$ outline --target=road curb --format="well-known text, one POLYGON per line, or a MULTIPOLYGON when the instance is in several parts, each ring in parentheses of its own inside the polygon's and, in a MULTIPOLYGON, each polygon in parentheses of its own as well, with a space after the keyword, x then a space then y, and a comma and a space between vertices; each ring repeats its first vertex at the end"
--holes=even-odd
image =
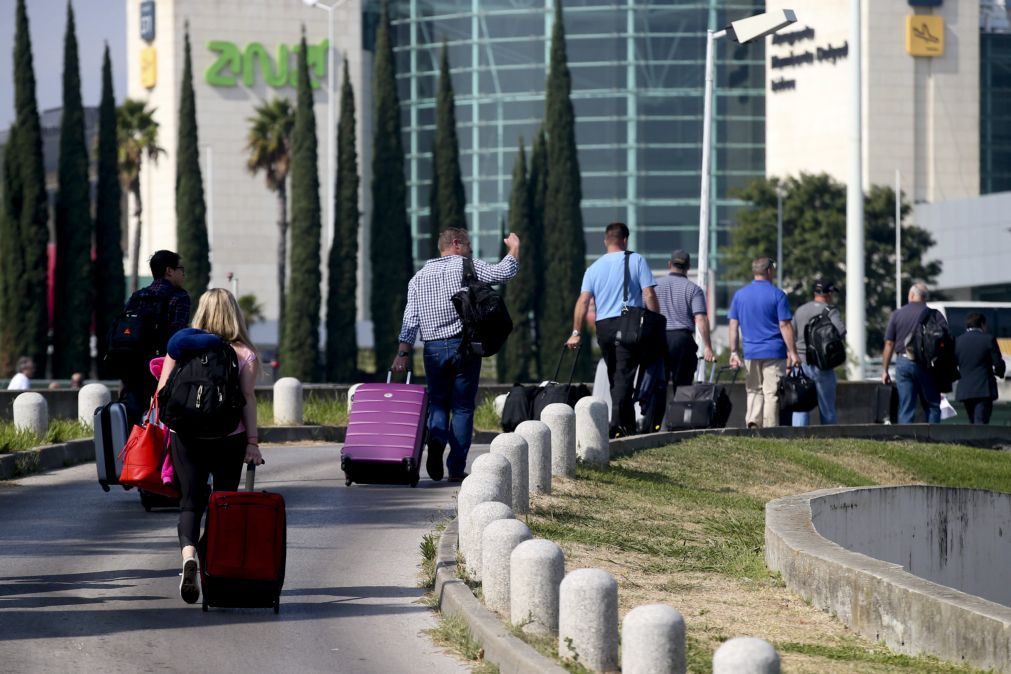
POLYGON ((531 673, 566 674, 566 670, 552 660, 542 655, 525 642, 511 634, 505 624, 494 614, 482 605, 464 582, 457 577, 456 553, 458 541, 457 519, 453 518, 440 537, 436 558, 436 577, 434 591, 441 613, 460 616, 467 624, 475 641, 483 647, 485 660, 495 664, 503 674, 524 674, 531 673))

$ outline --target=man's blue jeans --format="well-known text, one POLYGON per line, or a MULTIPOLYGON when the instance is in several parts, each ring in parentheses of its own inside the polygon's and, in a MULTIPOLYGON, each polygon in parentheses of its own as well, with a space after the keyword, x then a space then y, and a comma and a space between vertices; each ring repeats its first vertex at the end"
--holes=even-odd
POLYGON ((898 423, 914 423, 916 414, 916 406, 918 400, 926 413, 928 423, 940 423, 940 393, 930 372, 915 362, 903 356, 899 356, 896 361, 895 378, 899 400, 898 423))
MULTIPOLYGON (((836 398, 837 380, 834 369, 825 370, 806 363, 801 365, 804 374, 815 382, 816 388, 821 425, 837 424, 836 398)), ((810 422, 810 412, 793 412, 792 421, 792 426, 808 426, 810 422)))
POLYGON ((429 409, 428 420, 429 442, 435 441, 449 446, 450 450, 446 462, 449 476, 461 476, 464 472, 473 433, 473 421, 482 360, 476 356, 461 357, 458 353, 460 338, 424 342, 424 360, 429 396, 429 409))

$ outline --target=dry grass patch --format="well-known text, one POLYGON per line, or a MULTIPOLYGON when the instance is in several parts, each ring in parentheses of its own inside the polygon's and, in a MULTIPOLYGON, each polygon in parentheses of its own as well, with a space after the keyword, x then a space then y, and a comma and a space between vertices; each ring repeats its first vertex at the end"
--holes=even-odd
POLYGON ((535 534, 559 542, 566 554, 566 568, 596 567, 609 571, 618 581, 621 614, 643 603, 665 602, 682 610, 688 627, 689 671, 709 672, 713 652, 725 639, 741 635, 759 636, 775 644, 783 659, 784 672, 973 672, 929 658, 898 655, 849 631, 839 620, 810 606, 786 589, 779 578, 769 572, 764 562, 764 505, 768 499, 826 487, 921 482, 1011 491, 1011 464, 1002 453, 964 447, 864 441, 794 441, 704 437, 618 459, 605 469, 579 466, 577 480, 556 480, 552 496, 533 498, 529 523, 535 534))

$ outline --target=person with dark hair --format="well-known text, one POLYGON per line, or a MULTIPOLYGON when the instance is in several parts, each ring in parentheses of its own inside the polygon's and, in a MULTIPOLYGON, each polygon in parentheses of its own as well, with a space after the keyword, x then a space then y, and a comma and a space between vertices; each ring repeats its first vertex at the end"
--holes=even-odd
POLYGON ((970 312, 966 319, 966 331, 956 339, 955 350, 960 376, 956 391, 956 400, 963 403, 970 424, 989 424, 994 402, 998 396, 995 377, 1004 377, 1006 366, 994 336, 986 332, 986 317, 978 312, 970 312))
POLYGON ((641 403, 644 407, 643 413, 650 431, 659 431, 666 408, 667 394, 667 382, 672 380, 675 393, 678 386, 691 385, 698 363, 698 345, 695 340, 696 329, 703 341, 703 357, 706 362, 714 362, 705 292, 686 277, 690 267, 690 255, 687 251, 679 249, 673 252, 667 264, 668 274, 657 279, 655 290, 661 314, 666 318, 666 350, 663 356, 662 374, 658 378, 643 378, 643 388, 649 379, 649 391, 641 392, 641 403))
POLYGON ((8 390, 29 390, 31 386, 31 379, 34 375, 35 371, 35 364, 33 359, 28 356, 22 356, 17 360, 16 367, 16 372, 8 384, 8 390))
POLYGON ((729 326, 730 366, 736 368, 745 365, 747 400, 746 422, 748 427, 773 427, 779 424, 779 405, 776 393, 779 381, 787 368, 799 363, 799 357, 796 350, 791 311, 785 293, 772 283, 776 260, 764 256, 755 258, 752 263, 753 281, 735 293, 728 312, 729 326), (739 330, 743 337, 743 363, 738 352, 739 330))
MULTIPOLYGON (((793 325, 797 350, 803 373, 814 381, 817 393, 820 423, 824 425, 837 423, 836 397, 837 379, 834 369, 823 369, 808 359, 807 327, 824 313, 840 337, 845 337, 846 329, 838 307, 831 304, 831 296, 837 290, 831 280, 822 278, 815 281, 813 289, 813 299, 799 307, 793 316, 793 325)), ((810 412, 793 411, 792 416, 792 426, 808 426, 810 418, 810 412)))
POLYGON ((123 314, 136 314, 145 336, 136 345, 136 352, 118 356, 117 368, 123 383, 120 398, 126 407, 129 424, 138 424, 147 410, 157 383, 150 375, 148 364, 151 358, 165 355, 167 343, 173 334, 189 324, 191 309, 191 298, 183 288, 185 269, 179 254, 168 250, 159 250, 152 255, 149 262, 153 280, 150 285, 140 289, 129 298, 123 314))
POLYGON ((581 290, 574 309, 573 330, 565 345, 572 349, 580 347, 581 333, 591 300, 595 303, 597 337, 607 368, 612 403, 609 436, 616 437, 633 434, 636 429, 633 396, 635 392, 635 374, 639 364, 639 355, 633 350, 617 342, 619 320, 624 306, 644 307, 658 313, 660 309, 654 289, 656 281, 644 258, 628 249, 629 228, 623 223, 615 222, 606 226, 604 240, 606 253, 595 261, 584 273, 581 290), (626 256, 629 270, 628 297, 624 299, 624 280, 626 256))
MULTIPOLYGON (((423 354, 429 401, 426 471, 435 482, 444 477, 443 452, 448 444, 450 450, 446 462, 449 482, 461 482, 466 476, 465 468, 473 434, 473 423, 482 359, 473 353, 460 354, 464 327, 451 299, 462 287, 464 259, 472 256, 471 239, 465 228, 446 228, 438 239, 439 257, 428 260, 410 281, 399 340, 399 351, 390 369, 399 372, 407 370, 419 332, 424 343, 423 354)), ((507 253, 498 264, 489 264, 479 259, 473 259, 474 272, 480 282, 503 283, 515 276, 518 271, 520 240, 514 232, 503 240, 507 253)))

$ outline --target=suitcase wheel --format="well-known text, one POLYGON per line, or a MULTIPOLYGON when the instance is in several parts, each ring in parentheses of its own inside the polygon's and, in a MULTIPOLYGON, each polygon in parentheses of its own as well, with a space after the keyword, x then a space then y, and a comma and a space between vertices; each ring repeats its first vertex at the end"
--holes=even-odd
POLYGON ((110 490, 109 485, 103 482, 100 484, 104 492, 109 492, 110 490))
POLYGON ((349 487, 350 486, 352 485, 352 480, 349 478, 347 478, 345 482, 345 485, 349 487))
POLYGON ((273 611, 275 615, 279 614, 279 596, 275 598, 273 606, 273 611))

